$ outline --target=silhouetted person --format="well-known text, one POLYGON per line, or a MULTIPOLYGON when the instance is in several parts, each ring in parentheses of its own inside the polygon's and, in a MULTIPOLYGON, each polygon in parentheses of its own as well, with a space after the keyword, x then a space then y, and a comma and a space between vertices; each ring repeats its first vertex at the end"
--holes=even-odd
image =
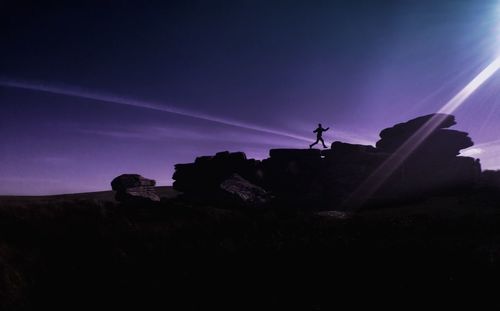
POLYGON ((317 133, 317 137, 316 142, 310 145, 310 148, 315 145, 319 143, 317 142, 321 142, 323 146, 323 148, 328 148, 325 144, 323 139, 322 136, 323 132, 329 130, 329 127, 325 129, 324 128, 323 129, 321 124, 318 124, 318 128, 312 132, 317 133))

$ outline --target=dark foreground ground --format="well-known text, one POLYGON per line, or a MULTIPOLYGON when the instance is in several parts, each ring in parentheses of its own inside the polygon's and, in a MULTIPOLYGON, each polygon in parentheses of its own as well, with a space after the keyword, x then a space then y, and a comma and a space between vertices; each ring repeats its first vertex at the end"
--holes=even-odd
POLYGON ((500 195, 497 190, 479 190, 431 197, 410 203, 359 212, 345 219, 342 215, 318 215, 307 207, 297 208, 285 207, 256 210, 226 206, 222 207, 191 203, 179 197, 170 188, 161 188, 162 202, 153 206, 121 206, 114 202, 110 193, 83 194, 40 198, 0 197, 0 309, 73 309, 204 310, 274 310, 330 310, 345 307, 393 307, 399 309, 500 306, 500 195))

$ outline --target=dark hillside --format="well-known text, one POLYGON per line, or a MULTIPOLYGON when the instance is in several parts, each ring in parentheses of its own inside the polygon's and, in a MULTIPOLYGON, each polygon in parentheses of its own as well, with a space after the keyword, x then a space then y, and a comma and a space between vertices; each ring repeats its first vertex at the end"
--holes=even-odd
POLYGON ((402 205, 397 209, 380 207, 348 215, 335 212, 318 214, 302 209, 292 209, 285 206, 258 210, 235 206, 194 205, 182 199, 164 199, 159 203, 146 206, 124 206, 111 202, 75 200, 49 201, 12 207, 4 204, 0 209, 0 267, 4 276, 0 281, 0 300, 6 309, 59 308, 72 309, 97 307, 150 309, 159 304, 162 309, 187 310, 203 310, 207 308, 249 310, 264 308, 310 310, 327 310, 341 306, 427 306, 432 299, 433 306, 477 306, 483 303, 499 303, 490 293, 497 288, 493 282, 500 277, 500 196, 496 191, 484 190, 479 192, 429 198, 412 204, 402 205), (483 300, 477 300, 477 290, 482 290, 483 300))

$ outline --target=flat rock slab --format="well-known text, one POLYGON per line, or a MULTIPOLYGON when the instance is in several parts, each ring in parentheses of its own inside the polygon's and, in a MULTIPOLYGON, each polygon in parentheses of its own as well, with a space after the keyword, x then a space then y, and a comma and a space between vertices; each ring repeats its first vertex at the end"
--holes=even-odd
POLYGON ((270 152, 270 157, 273 159, 300 159, 321 158, 321 150, 317 149, 271 149, 270 152))
POLYGON ((246 205, 256 206, 260 206, 265 204, 269 202, 272 198, 270 194, 262 188, 251 183, 243 178, 237 174, 233 174, 232 176, 221 183, 220 188, 230 194, 236 197, 240 201, 246 205))

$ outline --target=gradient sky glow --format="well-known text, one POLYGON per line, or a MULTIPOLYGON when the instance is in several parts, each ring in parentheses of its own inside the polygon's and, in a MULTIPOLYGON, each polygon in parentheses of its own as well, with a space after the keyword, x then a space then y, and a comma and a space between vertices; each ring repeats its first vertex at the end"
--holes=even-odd
MULTIPOLYGON (((249 157, 264 158, 270 148, 302 148, 314 140, 313 131, 318 121, 333 129, 324 135, 328 141, 340 140, 353 143, 374 144, 381 129, 417 116, 438 111, 500 55, 500 4, 499 0, 469 1, 454 0, 348 1, 142 1, 74 1, 65 5, 52 1, 2 1, 0 8, 0 194, 46 194, 106 190, 112 178, 122 173, 138 173, 157 180, 161 185, 170 184, 174 163, 191 162, 197 156, 225 150, 246 152, 249 157)), ((464 153, 479 158, 484 168, 500 169, 500 74, 494 73, 454 112, 458 124, 453 128, 469 132, 476 145, 464 153)))

